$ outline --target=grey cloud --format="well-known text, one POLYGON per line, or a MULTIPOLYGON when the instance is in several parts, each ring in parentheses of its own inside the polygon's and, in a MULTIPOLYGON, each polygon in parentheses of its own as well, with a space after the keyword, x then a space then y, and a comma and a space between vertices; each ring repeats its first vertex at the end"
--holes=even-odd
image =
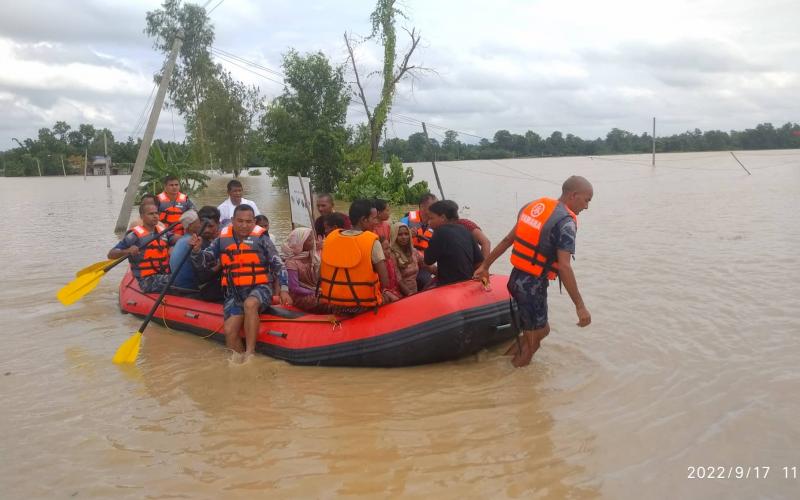
POLYGON ((107 2, 83 2, 78 6, 73 2, 38 0, 27 0, 12 7, 6 6, 0 19, 0 34, 19 40, 36 42, 43 41, 81 42, 123 44, 140 40, 144 37, 142 31, 145 24, 145 8, 135 3, 116 7, 107 2))

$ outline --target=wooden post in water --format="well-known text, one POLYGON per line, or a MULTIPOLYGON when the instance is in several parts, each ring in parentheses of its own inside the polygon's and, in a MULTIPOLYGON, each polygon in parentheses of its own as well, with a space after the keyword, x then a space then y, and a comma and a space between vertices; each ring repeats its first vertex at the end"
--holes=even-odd
POLYGON ((151 112, 129 182, 115 227, 116 232, 124 231, 127 227, 137 191, 141 180, 145 162, 148 156, 160 112, 164 102, 167 90, 174 68, 176 59, 183 42, 183 33, 181 30, 176 37, 171 52, 164 70, 151 112))
POLYGON ((653 117, 653 127, 652 148, 652 166, 655 166, 655 162, 656 142, 656 119, 657 118, 653 117))
POLYGON ((431 150, 431 161, 433 168, 434 173, 438 188, 440 192, 441 198, 442 200, 446 199, 444 194, 436 166, 433 152, 427 131, 425 122, 422 122, 421 121, 428 148, 431 150))

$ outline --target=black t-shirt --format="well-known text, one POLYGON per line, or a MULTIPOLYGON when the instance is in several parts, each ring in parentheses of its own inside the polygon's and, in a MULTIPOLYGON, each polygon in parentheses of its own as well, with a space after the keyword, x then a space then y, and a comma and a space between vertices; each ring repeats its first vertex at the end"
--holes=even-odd
POLYGON ((435 229, 428 247, 425 251, 425 263, 429 265, 437 262, 437 284, 442 285, 467 280, 472 278, 475 266, 483 261, 483 257, 477 244, 468 230, 461 225, 452 223, 448 223, 435 229))

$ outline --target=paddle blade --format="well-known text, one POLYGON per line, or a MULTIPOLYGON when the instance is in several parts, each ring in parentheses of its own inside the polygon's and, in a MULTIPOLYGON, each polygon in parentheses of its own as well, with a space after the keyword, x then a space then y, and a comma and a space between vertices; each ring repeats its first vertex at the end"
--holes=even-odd
POLYGON ((95 288, 105 272, 101 270, 92 273, 88 273, 78 277, 60 289, 57 295, 58 300, 65 306, 70 305, 79 300, 95 288))
POLYGON ((76 272, 76 277, 77 277, 100 270, 102 270, 107 266, 113 264, 117 259, 110 259, 104 261, 98 262, 84 268, 76 272))
POLYGON ((137 359, 141 343, 142 333, 137 331, 122 344, 117 350, 113 358, 113 362, 117 364, 125 364, 134 363, 137 359))

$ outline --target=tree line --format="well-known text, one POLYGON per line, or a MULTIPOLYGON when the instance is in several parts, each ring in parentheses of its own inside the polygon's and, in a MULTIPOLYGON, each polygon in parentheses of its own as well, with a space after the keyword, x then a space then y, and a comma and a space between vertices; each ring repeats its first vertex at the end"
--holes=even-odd
MULTIPOLYGON (((370 18, 372 31, 362 38, 344 31, 347 59, 336 63, 319 51, 302 54, 291 48, 284 54, 282 64, 283 93, 268 102, 256 86, 247 86, 233 78, 215 59, 252 66, 257 75, 269 70, 214 47, 214 28, 204 8, 177 0, 165 0, 160 8, 146 13, 145 33, 153 39, 154 48, 166 56, 180 32, 184 40, 168 90, 169 104, 186 122, 186 139, 182 143, 155 140, 142 182, 157 190, 159 173, 167 172, 194 181, 201 190, 204 180, 198 172, 208 170, 238 173, 247 168, 266 169, 278 186, 286 187, 286 176, 308 175, 317 189, 352 197, 377 197, 397 202, 411 202, 428 187, 424 182, 412 184, 413 171, 401 163, 437 160, 493 159, 520 157, 646 153, 652 151, 652 138, 646 133, 639 135, 615 128, 604 137, 590 140, 556 131, 546 138, 530 130, 522 135, 499 129, 492 138, 475 143, 461 142, 458 130, 445 131, 441 140, 417 132, 404 139, 381 140, 394 102, 396 86, 406 78, 417 78, 428 70, 413 61, 422 36, 416 29, 401 26, 408 37, 403 48, 396 32, 397 20, 408 19, 393 0, 378 0, 370 18), (378 43, 384 56, 378 68, 362 67, 356 48, 366 43, 378 43), (347 125, 347 111, 352 102, 364 107, 365 123, 347 125), (364 91, 366 79, 378 78, 381 90, 371 103, 364 91)), ((141 141, 131 137, 119 142, 108 129, 99 130, 90 124, 71 125, 59 120, 53 127, 40 129, 36 138, 14 139, 18 146, 1 154, 5 175, 37 175, 40 166, 43 175, 61 175, 61 158, 68 173, 82 173, 84 156, 104 155, 104 139, 115 163, 134 163, 141 141)), ((657 152, 751 149, 800 148, 800 126, 792 122, 777 128, 766 122, 746 131, 692 131, 656 139, 657 152)))
MULTIPOLYGON (((653 144, 652 136, 646 133, 639 135, 614 127, 604 138, 589 140, 557 131, 545 138, 530 130, 523 134, 515 134, 505 130, 498 130, 491 141, 485 138, 476 144, 464 143, 458 139, 459 133, 448 129, 441 140, 434 138, 427 140, 423 132, 412 133, 407 139, 393 138, 384 142, 383 151, 388 156, 394 155, 406 162, 421 162, 433 159, 445 161, 456 160, 499 159, 520 157, 561 156, 579 156, 648 153, 652 152, 653 144)), ((800 148, 800 124, 789 122, 776 129, 771 123, 758 124, 755 128, 728 132, 718 130, 702 131, 698 129, 668 136, 656 138, 656 153, 800 148)))

